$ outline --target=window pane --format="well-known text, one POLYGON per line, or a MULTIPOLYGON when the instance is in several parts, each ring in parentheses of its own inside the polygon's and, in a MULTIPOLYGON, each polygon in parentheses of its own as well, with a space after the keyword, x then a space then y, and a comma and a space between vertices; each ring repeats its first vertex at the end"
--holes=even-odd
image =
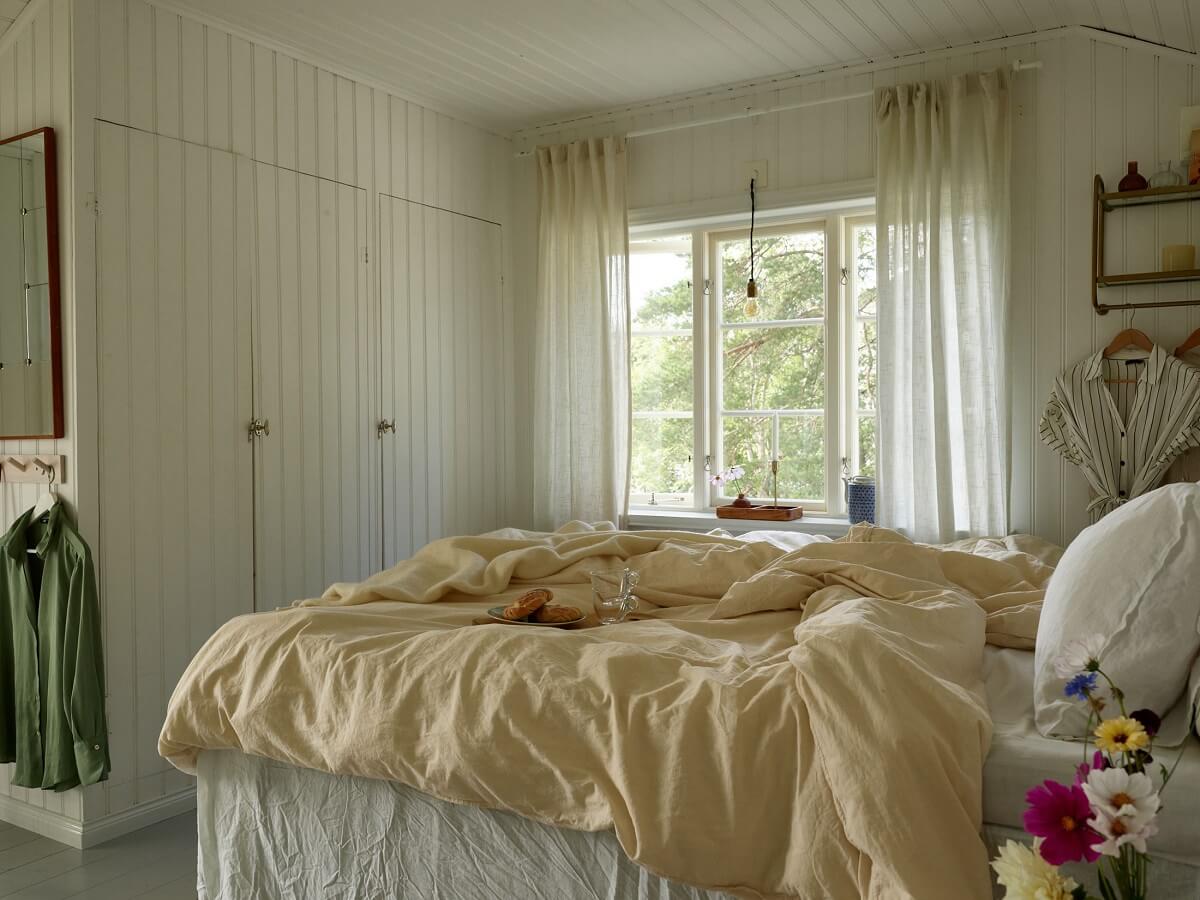
POLYGON ((693 339, 689 337, 634 336, 631 341, 631 373, 633 404, 633 411, 691 411, 693 407, 693 339))
POLYGON ((631 494, 648 496, 653 493, 657 503, 691 502, 693 486, 693 469, 691 459, 693 447, 693 420, 689 418, 654 419, 634 418, 632 430, 631 494), (682 500, 665 495, 683 495, 682 500))
POLYGON ((632 324, 633 329, 692 329, 693 303, 691 288, 692 266, 691 236, 683 236, 650 240, 630 241, 630 292, 632 324))
POLYGON ((779 496, 785 498, 823 501, 825 493, 825 463, 824 418, 815 416, 780 418, 780 435, 779 496))
POLYGON ((823 409, 825 375, 824 326, 797 326, 765 329, 725 329, 723 335, 723 408, 728 410, 823 409))
POLYGON ((877 295, 875 241, 875 230, 873 224, 854 227, 855 284, 857 292, 857 308, 860 314, 866 316, 875 316, 877 295))
POLYGON ((878 473, 876 469, 877 453, 876 434, 877 424, 875 415, 859 416, 859 465, 857 474, 874 476, 878 473))
MULTIPOLYGON (((819 231, 780 235, 755 239, 755 276, 759 294, 758 300, 759 312, 754 318, 766 321, 824 316, 825 266, 824 233, 819 231)), ((749 320, 745 313, 745 289, 749 274, 749 243, 747 239, 721 242, 719 249, 721 258, 723 291, 722 306, 722 322, 744 322, 749 320)))
MULTIPOLYGON (((742 490, 749 496, 763 497, 769 483, 769 462, 773 455, 772 438, 772 419, 768 417, 723 417, 723 468, 739 465, 745 468, 746 475, 741 482, 742 490)), ((736 496, 737 488, 731 485, 722 489, 724 496, 736 496)))
POLYGON ((875 320, 859 320, 857 331, 858 369, 857 375, 858 391, 858 406, 860 410, 875 410, 877 400, 877 329, 875 320))

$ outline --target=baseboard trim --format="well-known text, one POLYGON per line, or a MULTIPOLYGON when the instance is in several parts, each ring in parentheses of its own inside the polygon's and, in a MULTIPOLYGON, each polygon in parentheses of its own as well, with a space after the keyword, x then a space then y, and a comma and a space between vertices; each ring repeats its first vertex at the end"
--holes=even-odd
POLYGON ((141 804, 126 810, 82 823, 64 815, 33 807, 0 794, 0 820, 78 849, 86 849, 194 809, 196 805, 196 788, 192 786, 179 792, 141 804))

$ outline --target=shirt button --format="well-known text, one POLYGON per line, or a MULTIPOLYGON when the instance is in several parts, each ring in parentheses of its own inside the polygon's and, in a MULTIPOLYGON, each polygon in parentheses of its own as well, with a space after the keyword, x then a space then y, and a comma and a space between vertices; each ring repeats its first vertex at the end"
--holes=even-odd
POLYGON ((1119 497, 1125 497, 1127 493, 1123 490, 1119 491, 1119 497))
POLYGON ((1121 460, 1120 463, 1121 466, 1125 466, 1126 465, 1126 461, 1125 460, 1121 460))
POLYGON ((99 751, 101 748, 99 744, 95 744, 93 748, 94 750, 99 751))
POLYGON ((1121 436, 1123 439, 1126 435, 1126 432, 1124 431, 1121 432, 1121 436))

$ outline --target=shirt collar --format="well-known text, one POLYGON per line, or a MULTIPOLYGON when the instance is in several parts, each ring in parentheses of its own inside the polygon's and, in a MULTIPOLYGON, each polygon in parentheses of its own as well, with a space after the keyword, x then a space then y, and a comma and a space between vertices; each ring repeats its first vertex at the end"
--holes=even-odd
POLYGON ((48 514, 48 523, 44 526, 40 526, 40 535, 35 547, 30 546, 29 540, 38 524, 34 518, 32 507, 20 515, 0 541, 3 552, 15 560, 24 561, 28 550, 35 549, 40 557, 45 558, 50 543, 54 540, 60 525, 62 513, 62 502, 56 500, 48 514))
MULTIPOLYGON (((1170 355, 1156 343, 1152 348, 1145 362, 1144 376, 1148 384, 1155 384, 1171 359, 1170 355)), ((1098 351, 1087 361, 1085 375, 1086 380, 1092 380, 1103 377, 1104 351, 1098 351)))

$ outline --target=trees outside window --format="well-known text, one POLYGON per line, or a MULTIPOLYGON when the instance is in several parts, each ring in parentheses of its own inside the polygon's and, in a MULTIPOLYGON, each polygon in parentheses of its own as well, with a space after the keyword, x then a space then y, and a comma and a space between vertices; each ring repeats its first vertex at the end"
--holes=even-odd
POLYGON ((630 506, 669 506, 703 510, 729 500, 720 487, 711 486, 706 475, 737 464, 746 470, 741 486, 755 499, 771 498, 770 460, 780 459, 779 498, 802 503, 807 509, 840 512, 842 469, 854 474, 873 474, 875 455, 875 297, 873 221, 865 217, 835 216, 756 229, 754 274, 759 288, 758 310, 748 316, 744 288, 751 272, 749 234, 743 231, 696 231, 656 236, 631 235, 633 437, 630 506))

